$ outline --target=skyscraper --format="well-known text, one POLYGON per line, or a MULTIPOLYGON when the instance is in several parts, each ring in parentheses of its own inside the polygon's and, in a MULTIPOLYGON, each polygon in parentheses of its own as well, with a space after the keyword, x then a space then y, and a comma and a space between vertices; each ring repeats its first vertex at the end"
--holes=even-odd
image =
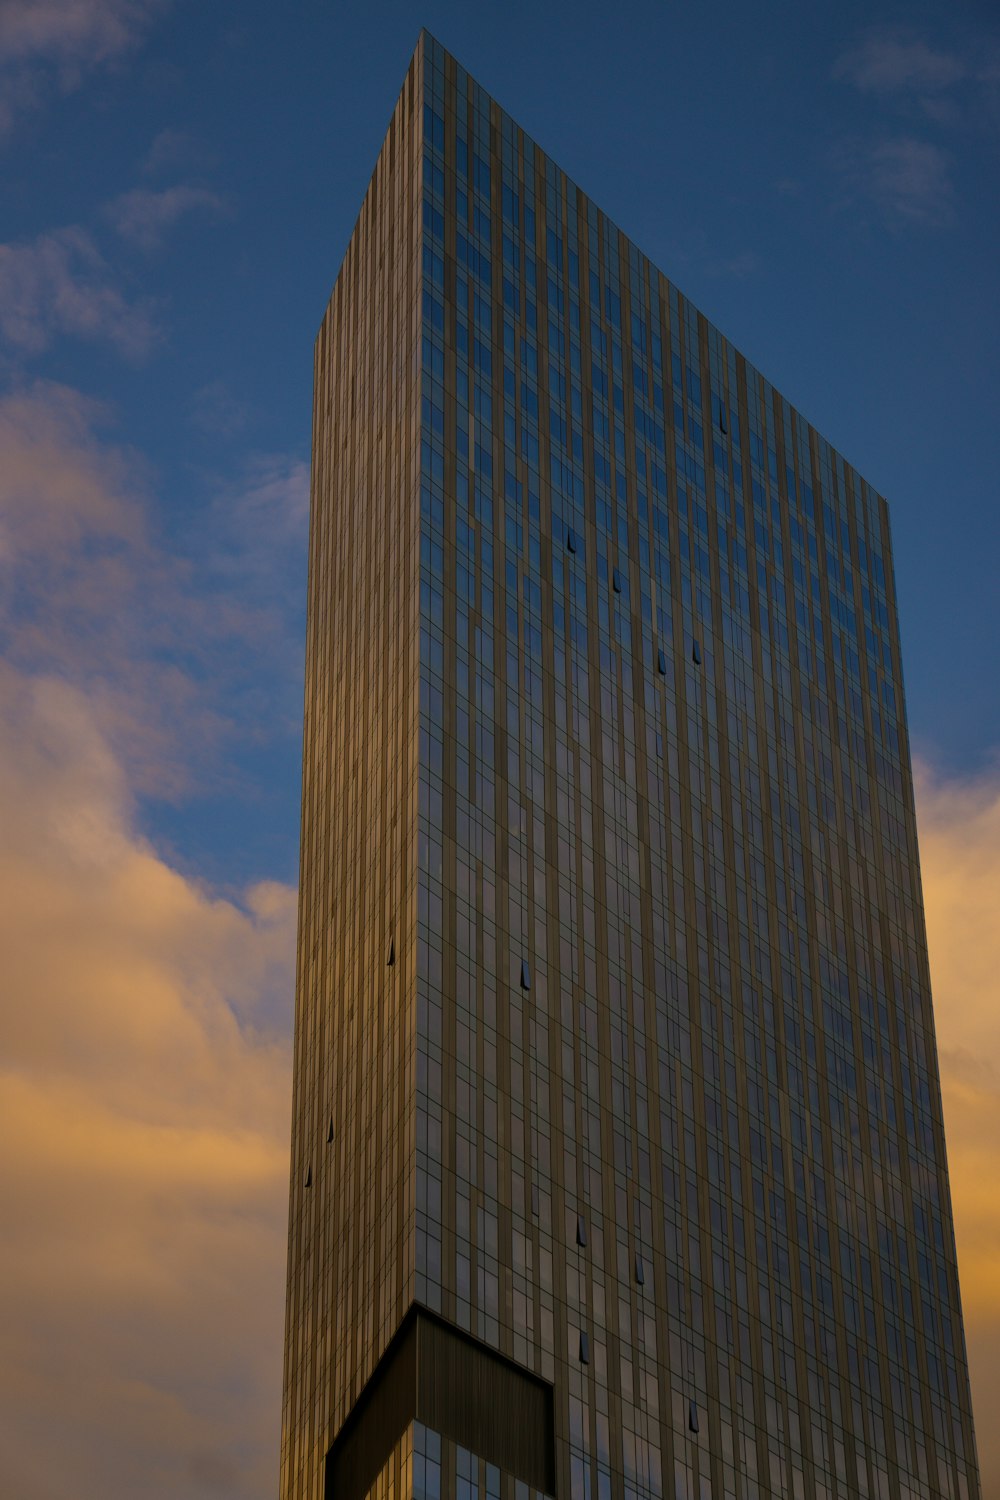
POLYGON ((426 33, 412 62, 317 339, 282 1485, 282 1500, 446 1500, 665 1496, 686 1500, 975 1500, 979 1493, 943 1134, 886 503, 426 33))

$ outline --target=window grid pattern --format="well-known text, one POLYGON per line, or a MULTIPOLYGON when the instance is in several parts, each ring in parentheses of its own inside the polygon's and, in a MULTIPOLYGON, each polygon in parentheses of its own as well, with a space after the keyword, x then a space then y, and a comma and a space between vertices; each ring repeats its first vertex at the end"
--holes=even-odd
POLYGON ((425 38, 422 235, 420 724, 416 1296, 555 1383, 560 1494, 698 1497, 970 1498, 978 1494, 921 902, 887 505, 741 357, 442 50, 425 38))
POLYGON ((366 1493, 364 1500, 547 1500, 543 1492, 515 1479, 420 1421, 412 1421, 394 1444, 384 1466, 366 1493))
MULTIPOLYGON (((720 1500, 980 1500, 952 1225, 921 895, 887 505, 428 35, 423 35, 318 344, 283 1481, 283 1497, 320 1500, 323 1456, 411 1300, 425 1305, 554 1383, 558 1495, 720 1500)), ((404 1484, 526 1498, 425 1432, 404 1484)))

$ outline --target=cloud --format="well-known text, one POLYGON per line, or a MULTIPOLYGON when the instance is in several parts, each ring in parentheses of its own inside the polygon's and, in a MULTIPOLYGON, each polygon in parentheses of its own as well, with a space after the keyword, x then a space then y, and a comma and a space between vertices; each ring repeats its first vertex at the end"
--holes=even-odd
MULTIPOLYGON (((283 456, 261 455, 251 462, 237 484, 226 490, 221 502, 222 509, 230 516, 243 542, 259 542, 267 537, 268 555, 272 554, 276 531, 298 546, 308 522, 310 482, 309 464, 301 460, 290 460, 283 456)), ((263 559, 258 546, 254 550, 259 564, 263 559)))
POLYGON ((80 1496, 263 1500, 274 1493, 278 1457, 289 1128, 290 1023, 294 981, 295 892, 272 880, 223 894, 181 870, 141 832, 144 797, 212 786, 212 750, 268 713, 259 696, 246 716, 236 698, 250 680, 266 699, 282 567, 302 550, 303 465, 274 456, 247 461, 242 480, 210 484, 188 558, 153 531, 147 497, 155 478, 131 450, 109 439, 112 411, 66 387, 39 382, 0 398, 0 696, 0 946, 5 998, 0 1017, 0 1127, 9 1146, 0 1164, 5 1230, 0 1247, 0 1442, 5 1490, 25 1500, 74 1500, 80 1496), (275 575, 260 602, 269 530, 275 575))
POLYGON ((851 199, 871 203, 889 226, 898 228, 916 225, 939 227, 950 223, 953 217, 956 197, 952 179, 953 158, 944 148, 913 136, 896 136, 842 146, 835 156, 835 162, 847 186, 851 199))
POLYGON ((674 266, 696 268, 700 275, 722 280, 744 280, 757 274, 761 265, 760 256, 749 247, 723 246, 714 242, 702 228, 690 228, 685 232, 683 242, 679 238, 672 240, 665 256, 674 266))
POLYGON ((0 650, 21 671, 59 676, 86 688, 94 711, 141 793, 173 800, 190 785, 190 766, 197 761, 201 780, 237 774, 223 748, 296 730, 301 676, 300 624, 309 469, 300 459, 283 455, 247 457, 224 485, 215 477, 193 474, 160 510, 185 517, 174 540, 160 534, 152 524, 149 497, 154 480, 136 454, 107 437, 112 413, 67 387, 39 381, 0 399, 0 615, 0 650))
POLYGON ((957 197, 954 177, 962 156, 940 145, 944 133, 996 137, 1000 113, 1000 50, 995 32, 983 28, 977 36, 963 35, 954 46, 936 45, 910 26, 884 26, 869 29, 833 64, 833 76, 851 85, 867 101, 870 123, 854 142, 844 141, 833 156, 854 202, 872 202, 890 227, 941 226, 954 222, 957 197))
POLYGON ((161 190, 135 189, 115 199, 106 210, 108 217, 121 237, 145 250, 155 249, 168 231, 183 218, 193 213, 206 214, 216 219, 227 212, 227 201, 218 193, 206 187, 189 184, 179 184, 161 190))
POLYGON ((0 334, 19 352, 35 355, 45 350, 58 334, 109 342, 128 359, 142 359, 158 337, 148 301, 130 302, 123 294, 90 235, 81 227, 71 226, 40 235, 36 239, 0 245, 0 334))
POLYGON ((728 257, 724 256, 709 259, 704 267, 706 274, 717 277, 741 280, 756 274, 760 268, 760 257, 752 250, 739 251, 728 257))
POLYGON ((978 1431, 984 1495, 1000 1494, 1000 1436, 987 1419, 1000 1386, 1000 1192, 997 1181, 997 1143, 1000 1138, 1000 924, 1000 770, 972 780, 949 780, 917 765, 917 800, 923 881, 952 1190, 968 1346, 979 1422, 978 1431))
POLYGON ((94 432, 109 416, 101 403, 64 386, 41 382, 0 398, 0 442, 6 458, 0 476, 0 560, 29 558, 36 553, 72 552, 86 536, 114 536, 121 540, 134 538, 138 530, 137 517, 126 496, 130 467, 124 452, 100 448, 94 432))
POLYGON ((832 73, 881 106, 923 114, 934 121, 951 124, 966 123, 989 127, 994 114, 997 86, 1000 82, 1000 38, 995 28, 983 27, 973 34, 964 31, 952 47, 935 46, 910 26, 881 26, 863 32, 859 42, 834 62, 832 73))
POLYGON ((138 834, 129 777, 83 691, 62 680, 23 676, 6 667, 0 673, 0 794, 6 812, 0 854, 0 948, 4 952, 5 1000, 0 1025, 0 1127, 9 1146, 0 1168, 5 1224, 0 1251, 0 1443, 9 1493, 65 1500, 84 1494, 206 1497, 221 1494, 261 1497, 273 1493, 277 1465, 289 1122, 289 1017, 293 983, 294 891, 273 884, 251 887, 238 902, 221 898, 178 873, 138 834))
POLYGON ((181 608, 188 582, 185 567, 150 534, 144 466, 133 452, 104 440, 111 414, 99 404, 64 386, 38 382, 0 398, 0 447, 6 459, 0 469, 0 642, 4 659, 20 671, 57 676, 86 688, 93 709, 143 792, 174 797, 185 783, 187 751, 177 742, 176 723, 184 722, 190 745, 203 751, 220 733, 219 711, 204 704, 196 683, 177 661, 191 614, 181 608))
POLYGON ((233 393, 224 380, 218 379, 206 383, 194 392, 190 404, 190 417, 193 424, 206 436, 216 438, 230 438, 245 428, 250 416, 249 410, 233 393))
POLYGON ((66 92, 78 86, 86 72, 121 59, 141 43, 154 17, 165 8, 166 0, 2 0, 0 14, 0 133, 10 128, 17 114, 39 105, 53 83, 66 92))
POLYGON ((152 142, 142 167, 144 175, 155 177, 161 174, 173 174, 179 171, 188 172, 202 172, 217 165, 217 154, 206 146, 199 138, 187 131, 166 127, 158 132, 152 142))
POLYGON ((872 197, 890 214, 903 219, 940 224, 950 217, 954 196, 950 175, 951 159, 947 152, 931 143, 908 137, 879 141, 868 154, 868 184, 872 197))
POLYGON ((934 48, 914 31, 905 27, 882 27, 869 30, 857 46, 838 59, 833 68, 834 76, 852 83, 863 93, 883 95, 905 92, 933 93, 948 89, 968 75, 965 63, 954 53, 934 48))
MULTIPOLYGON (((203 517, 202 545, 206 571, 217 597, 227 598, 235 591, 251 597, 268 618, 268 631, 278 628, 276 614, 289 614, 290 581, 294 578, 294 620, 299 621, 305 598, 305 542, 308 526, 310 474, 308 462, 286 455, 257 454, 248 458, 236 476, 219 486, 203 517)), ((301 654, 301 645, 296 632, 294 650, 301 654)))
POLYGON ((0 62, 21 61, 53 61, 64 64, 91 65, 107 61, 134 46, 140 38, 153 15, 162 8, 161 0, 5 0, 0 12, 0 62))

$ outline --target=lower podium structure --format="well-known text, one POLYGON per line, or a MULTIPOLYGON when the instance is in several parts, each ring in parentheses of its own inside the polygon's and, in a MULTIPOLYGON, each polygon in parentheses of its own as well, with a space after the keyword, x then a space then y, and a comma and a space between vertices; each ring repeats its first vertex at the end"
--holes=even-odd
POLYGON ((316 341, 297 993, 281 1500, 660 1500, 980 1500, 930 997, 887 504, 427 35, 421 36, 316 341))

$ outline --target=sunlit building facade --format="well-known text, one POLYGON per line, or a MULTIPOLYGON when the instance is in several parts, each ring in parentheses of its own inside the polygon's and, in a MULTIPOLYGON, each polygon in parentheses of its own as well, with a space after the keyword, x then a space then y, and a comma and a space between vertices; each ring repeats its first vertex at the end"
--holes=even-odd
POLYGON ((979 1500, 935 1046, 886 504, 426 33, 414 57, 317 340, 284 1420, 281 1500, 532 1500, 545 1493, 567 1500, 979 1500))

